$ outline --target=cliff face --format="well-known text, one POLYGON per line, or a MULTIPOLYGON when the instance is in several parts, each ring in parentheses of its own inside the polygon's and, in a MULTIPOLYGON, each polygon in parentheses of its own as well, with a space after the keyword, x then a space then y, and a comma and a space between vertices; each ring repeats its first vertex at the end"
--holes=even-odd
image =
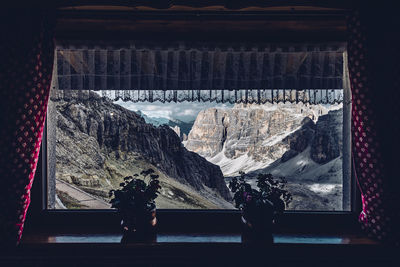
POLYGON ((293 195, 293 201, 289 208, 297 210, 342 210, 342 148, 343 138, 342 127, 343 113, 342 109, 330 111, 321 106, 308 106, 301 104, 287 104, 285 105, 266 106, 238 105, 231 109, 209 109, 200 113, 197 119, 185 145, 189 150, 193 150, 206 157, 209 161, 219 165, 227 178, 238 175, 239 171, 245 171, 250 177, 249 181, 254 187, 256 183, 255 177, 259 173, 272 173, 273 175, 286 177, 288 181, 288 187, 293 195))
POLYGON ((131 173, 135 170, 145 169, 145 164, 152 165, 160 172, 173 179, 178 183, 192 189, 196 192, 207 192, 207 195, 215 193, 215 197, 224 200, 230 200, 230 194, 219 167, 209 162, 198 154, 189 151, 182 146, 180 138, 169 126, 161 126, 157 127, 146 123, 142 117, 134 112, 125 109, 93 94, 90 101, 79 101, 73 100, 68 102, 60 101, 55 103, 58 117, 57 124, 57 172, 60 178, 74 184, 82 186, 108 188, 116 183, 113 181, 131 173))
POLYGON ((278 176, 285 176, 289 181, 288 186, 294 196, 290 208, 300 210, 342 210, 342 195, 350 192, 343 192, 342 184, 343 180, 342 166, 343 154, 342 156, 343 134, 342 120, 343 118, 343 109, 331 111, 327 114, 319 117, 316 123, 310 121, 304 125, 297 131, 287 137, 282 141, 289 144, 290 149, 286 151, 282 158, 274 162, 267 167, 258 171, 271 173, 278 176))
POLYGON ((343 138, 343 130, 342 126, 343 118, 343 109, 331 111, 325 116, 321 116, 316 124, 316 132, 313 141, 311 145, 311 157, 316 163, 324 164, 336 158, 342 154, 343 138))
POLYGON ((329 111, 328 114, 320 116, 317 122, 315 123, 307 118, 303 121, 305 122, 301 128, 292 134, 283 139, 282 142, 289 144, 289 148, 282 157, 280 161, 284 162, 292 158, 303 151, 310 146, 310 158, 315 162, 319 164, 324 164, 342 155, 343 135, 342 123, 343 117, 343 109, 336 110, 329 111))
POLYGON ((213 108, 205 110, 199 113, 191 131, 185 144, 186 148, 199 154, 205 157, 215 164, 220 165, 225 174, 230 174, 237 173, 241 164, 243 165, 241 170, 248 171, 265 166, 276 160, 281 158, 286 151, 291 148, 289 140, 282 142, 283 139, 300 128, 304 125, 315 120, 321 115, 325 114, 328 112, 323 106, 309 106, 302 104, 268 104, 264 105, 240 104, 231 109, 219 109, 213 108), (225 164, 229 160, 234 161, 234 164, 225 164))

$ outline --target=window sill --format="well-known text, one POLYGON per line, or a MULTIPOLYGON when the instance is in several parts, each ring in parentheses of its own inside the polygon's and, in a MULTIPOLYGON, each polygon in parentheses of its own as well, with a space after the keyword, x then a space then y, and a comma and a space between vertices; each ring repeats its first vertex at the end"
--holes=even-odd
POLYGON ((0 266, 8 266, 12 263, 18 266, 22 263, 36 264, 40 262, 40 266, 58 266, 61 262, 67 266, 71 264, 78 267, 80 263, 92 266, 118 266, 127 264, 174 265, 193 265, 193 263, 203 266, 211 264, 221 266, 241 265, 252 266, 247 264, 258 262, 262 260, 285 266, 293 265, 293 262, 305 262, 312 265, 333 262, 343 265, 343 262, 351 262, 368 266, 371 260, 375 263, 381 263, 386 265, 394 261, 397 250, 380 244, 365 237, 357 235, 345 235, 275 234, 273 246, 255 246, 242 242, 240 234, 177 234, 161 233, 157 235, 157 241, 150 243, 137 243, 121 244, 121 234, 112 233, 104 234, 37 234, 31 233, 25 235, 19 247, 11 252, 0 251, 0 266))
MULTIPOLYGON (((24 236, 21 246, 64 244, 113 244, 118 244, 122 246, 127 244, 121 244, 122 234, 109 233, 97 234, 38 234, 31 233, 24 236)), ((273 246, 292 245, 378 245, 379 243, 368 238, 358 235, 324 235, 302 234, 273 234, 274 240, 273 246)), ((246 242, 242 242, 240 233, 219 234, 205 233, 192 233, 188 234, 174 233, 158 233, 156 242, 142 243, 132 243, 127 245, 146 246, 180 244, 203 244, 205 243, 246 245, 246 242)))

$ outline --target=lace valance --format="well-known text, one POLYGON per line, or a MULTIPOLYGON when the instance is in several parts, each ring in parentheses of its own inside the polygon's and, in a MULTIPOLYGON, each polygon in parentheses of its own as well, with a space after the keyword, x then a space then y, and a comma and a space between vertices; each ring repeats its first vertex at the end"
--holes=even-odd
MULTIPOLYGON (((343 89, 321 90, 288 90, 290 89, 281 90, 277 89, 273 90, 267 89, 265 90, 167 90, 163 91, 157 90, 126 90, 122 91, 118 90, 112 91, 110 90, 98 91, 98 95, 114 100, 119 100, 137 102, 153 102, 157 101, 164 102, 206 102, 229 103, 278 103, 282 102, 318 104, 334 104, 343 102, 343 89)), ((89 90, 53 90, 51 93, 51 100, 64 99, 89 99, 91 94, 89 90)))
POLYGON ((130 41, 131 42, 92 44, 88 42, 58 44, 56 51, 56 68, 58 96, 63 97, 74 93, 66 91, 76 90, 78 96, 85 97, 85 90, 101 90, 103 95, 111 98, 135 101, 201 101, 238 102, 273 102, 286 101, 295 102, 330 103, 341 102, 343 82, 343 54, 346 46, 341 43, 319 44, 255 44, 191 43, 187 42, 161 43, 130 41))

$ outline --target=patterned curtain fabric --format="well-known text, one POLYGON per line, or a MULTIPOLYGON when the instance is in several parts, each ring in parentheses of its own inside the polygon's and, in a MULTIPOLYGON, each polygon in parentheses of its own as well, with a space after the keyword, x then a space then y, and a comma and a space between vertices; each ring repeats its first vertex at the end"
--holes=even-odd
POLYGON ((391 13, 389 8, 383 12, 374 8, 355 11, 348 19, 349 38, 348 43, 348 57, 349 71, 352 94, 352 129, 353 159, 356 176, 362 197, 362 211, 359 217, 362 228, 366 230, 369 235, 385 242, 400 242, 400 210, 398 206, 400 198, 399 190, 400 186, 398 165, 399 141, 400 134, 398 121, 399 117, 400 81, 400 40, 397 29, 390 19, 398 16, 391 13))
POLYGON ((88 42, 72 42, 59 44, 56 50, 57 72, 57 88, 61 91, 55 96, 62 97, 69 97, 72 90, 78 90, 78 96, 87 97, 83 90, 101 90, 103 95, 115 99, 131 100, 135 102, 142 101, 180 102, 185 101, 211 101, 237 103, 242 102, 256 102, 260 103, 273 102, 335 103, 342 102, 343 72, 343 54, 346 45, 340 43, 318 44, 258 44, 190 43, 186 42, 168 43, 157 43, 134 41, 116 44, 114 43, 92 44, 88 42))
POLYGON ((38 159, 47 107, 54 56, 54 50, 50 20, 36 10, 4 10, 0 13, 1 17, 0 36, 0 109, 1 113, 0 142, 1 153, 0 160, 0 245, 8 245, 17 244, 20 240, 28 207, 30 203, 30 192, 38 159))

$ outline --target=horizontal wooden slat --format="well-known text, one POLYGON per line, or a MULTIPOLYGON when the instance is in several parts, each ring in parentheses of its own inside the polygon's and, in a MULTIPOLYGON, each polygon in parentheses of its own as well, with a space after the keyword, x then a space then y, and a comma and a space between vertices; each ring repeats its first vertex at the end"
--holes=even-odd
POLYGON ((234 20, 153 20, 136 20, 133 16, 132 19, 117 19, 111 20, 105 19, 75 18, 62 18, 58 19, 56 32, 56 38, 61 39, 124 39, 129 40, 133 38, 138 39, 158 40, 162 39, 169 40, 182 40, 186 39, 195 40, 223 40, 238 41, 242 40, 251 41, 262 41, 277 42, 288 41, 292 42, 309 41, 315 41, 319 42, 330 41, 346 41, 346 25, 344 19, 326 20, 254 20, 250 21, 234 20))
POLYGON ((196 0, 54 0, 55 4, 60 7, 73 6, 127 6, 141 8, 166 9, 179 8, 189 8, 193 9, 208 8, 212 7, 217 8, 222 8, 230 10, 244 9, 247 8, 269 8, 279 6, 311 6, 321 8, 348 8, 353 6, 359 1, 355 0, 276 0, 272 1, 254 0, 200 0, 202 1, 196 0))

